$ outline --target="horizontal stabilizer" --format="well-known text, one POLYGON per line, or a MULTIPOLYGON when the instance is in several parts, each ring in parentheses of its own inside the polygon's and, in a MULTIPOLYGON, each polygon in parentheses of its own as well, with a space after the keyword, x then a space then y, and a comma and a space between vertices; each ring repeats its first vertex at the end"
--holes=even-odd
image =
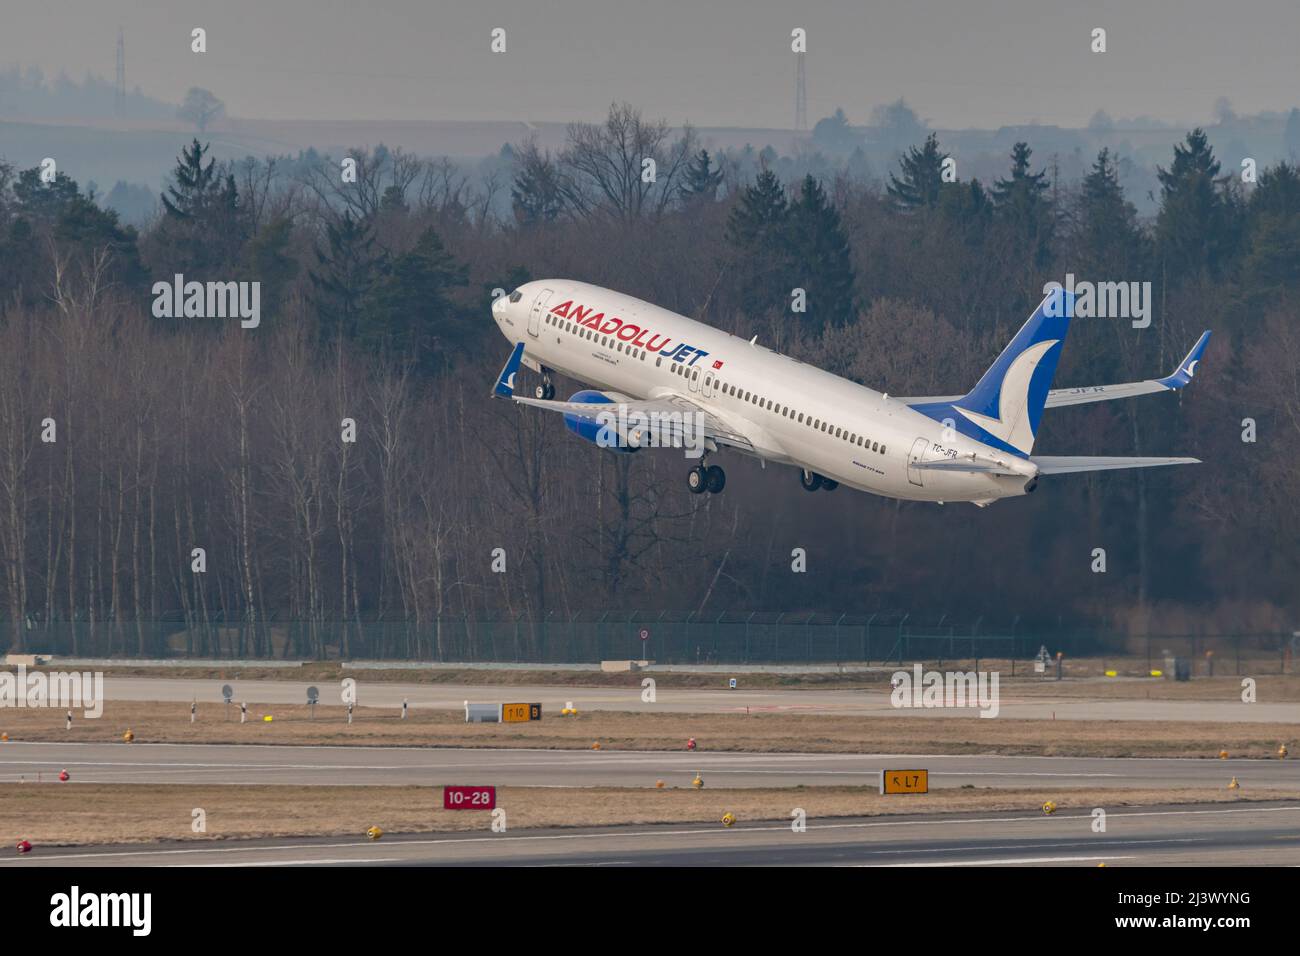
POLYGON ((1046 407, 1050 408, 1132 397, 1143 394, 1181 389, 1191 382, 1212 333, 1206 330, 1174 372, 1165 378, 1118 384, 1054 390, 1048 395, 1046 407))
MULTIPOLYGON (((1191 383, 1211 335, 1208 329, 1201 336, 1173 373, 1162 378, 1134 382, 1050 390, 1047 394, 1044 407, 1053 408, 1126 398, 1180 389, 1191 383)), ((898 400, 912 407, 958 402, 961 396, 925 396, 902 398, 898 400)))
POLYGON ((1040 475, 1046 475, 1171 465, 1200 463, 1199 459, 1187 457, 1106 457, 1072 456, 1032 456, 1029 461, 1038 466, 1040 475))

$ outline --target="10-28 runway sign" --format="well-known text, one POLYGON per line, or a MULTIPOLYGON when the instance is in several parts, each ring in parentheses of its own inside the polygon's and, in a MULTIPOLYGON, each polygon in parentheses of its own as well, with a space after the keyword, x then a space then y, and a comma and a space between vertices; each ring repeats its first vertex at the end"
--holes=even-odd
POLYGON ((490 810, 495 808, 495 786, 444 786, 444 809, 451 810, 490 810))

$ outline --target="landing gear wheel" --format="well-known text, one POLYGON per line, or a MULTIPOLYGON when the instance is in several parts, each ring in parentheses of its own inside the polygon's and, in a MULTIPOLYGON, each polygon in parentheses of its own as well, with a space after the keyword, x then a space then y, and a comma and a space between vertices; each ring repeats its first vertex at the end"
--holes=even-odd
POLYGON ((717 494, 722 492, 725 487, 726 481, 725 471, 719 466, 714 465, 705 468, 707 491, 711 494, 717 494))
POLYGON ((803 488, 807 491, 812 492, 817 490, 823 486, 823 478, 819 474, 805 470, 801 470, 800 481, 803 488))
POLYGON ((707 489, 708 480, 705 467, 698 466, 688 471, 687 480, 688 488, 692 494, 699 494, 704 493, 707 489))
POLYGON ((827 478, 822 478, 822 489, 829 492, 835 490, 839 485, 838 481, 827 478))
POLYGON ((543 383, 536 386, 534 391, 536 399, 545 400, 552 400, 555 395, 555 386, 548 380, 543 383))

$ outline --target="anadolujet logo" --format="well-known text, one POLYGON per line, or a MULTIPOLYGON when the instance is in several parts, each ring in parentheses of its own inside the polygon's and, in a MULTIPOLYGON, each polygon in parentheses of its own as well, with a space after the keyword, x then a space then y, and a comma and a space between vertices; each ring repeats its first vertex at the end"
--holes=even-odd
POLYGON ((51 898, 50 925, 57 928, 98 927, 130 927, 136 937, 148 936, 151 931, 151 893, 82 893, 77 885, 73 885, 68 893, 56 893, 51 898))
POLYGON ((912 672, 896 671, 892 676, 891 704, 896 708, 978 707, 981 711, 978 716, 982 718, 996 717, 1000 711, 999 692, 999 672, 954 672, 923 671, 921 663, 916 663, 912 672))
POLYGON ((84 717, 92 720, 102 716, 104 673, 100 672, 28 671, 25 665, 19 665, 16 671, 0 671, 0 708, 41 708, 45 707, 82 708, 84 717))

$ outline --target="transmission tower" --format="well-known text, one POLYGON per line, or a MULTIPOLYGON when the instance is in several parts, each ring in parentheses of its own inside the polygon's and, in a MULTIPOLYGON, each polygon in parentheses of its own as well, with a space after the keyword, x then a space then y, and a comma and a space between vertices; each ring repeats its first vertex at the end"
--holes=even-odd
POLYGON ((795 105, 795 130, 807 130, 807 106, 805 68, 805 55, 802 51, 796 54, 796 82, 795 105))
POLYGON ((124 38, 122 29, 119 27, 116 52, 116 74, 114 112, 119 119, 125 115, 126 97, 125 70, 124 38))

